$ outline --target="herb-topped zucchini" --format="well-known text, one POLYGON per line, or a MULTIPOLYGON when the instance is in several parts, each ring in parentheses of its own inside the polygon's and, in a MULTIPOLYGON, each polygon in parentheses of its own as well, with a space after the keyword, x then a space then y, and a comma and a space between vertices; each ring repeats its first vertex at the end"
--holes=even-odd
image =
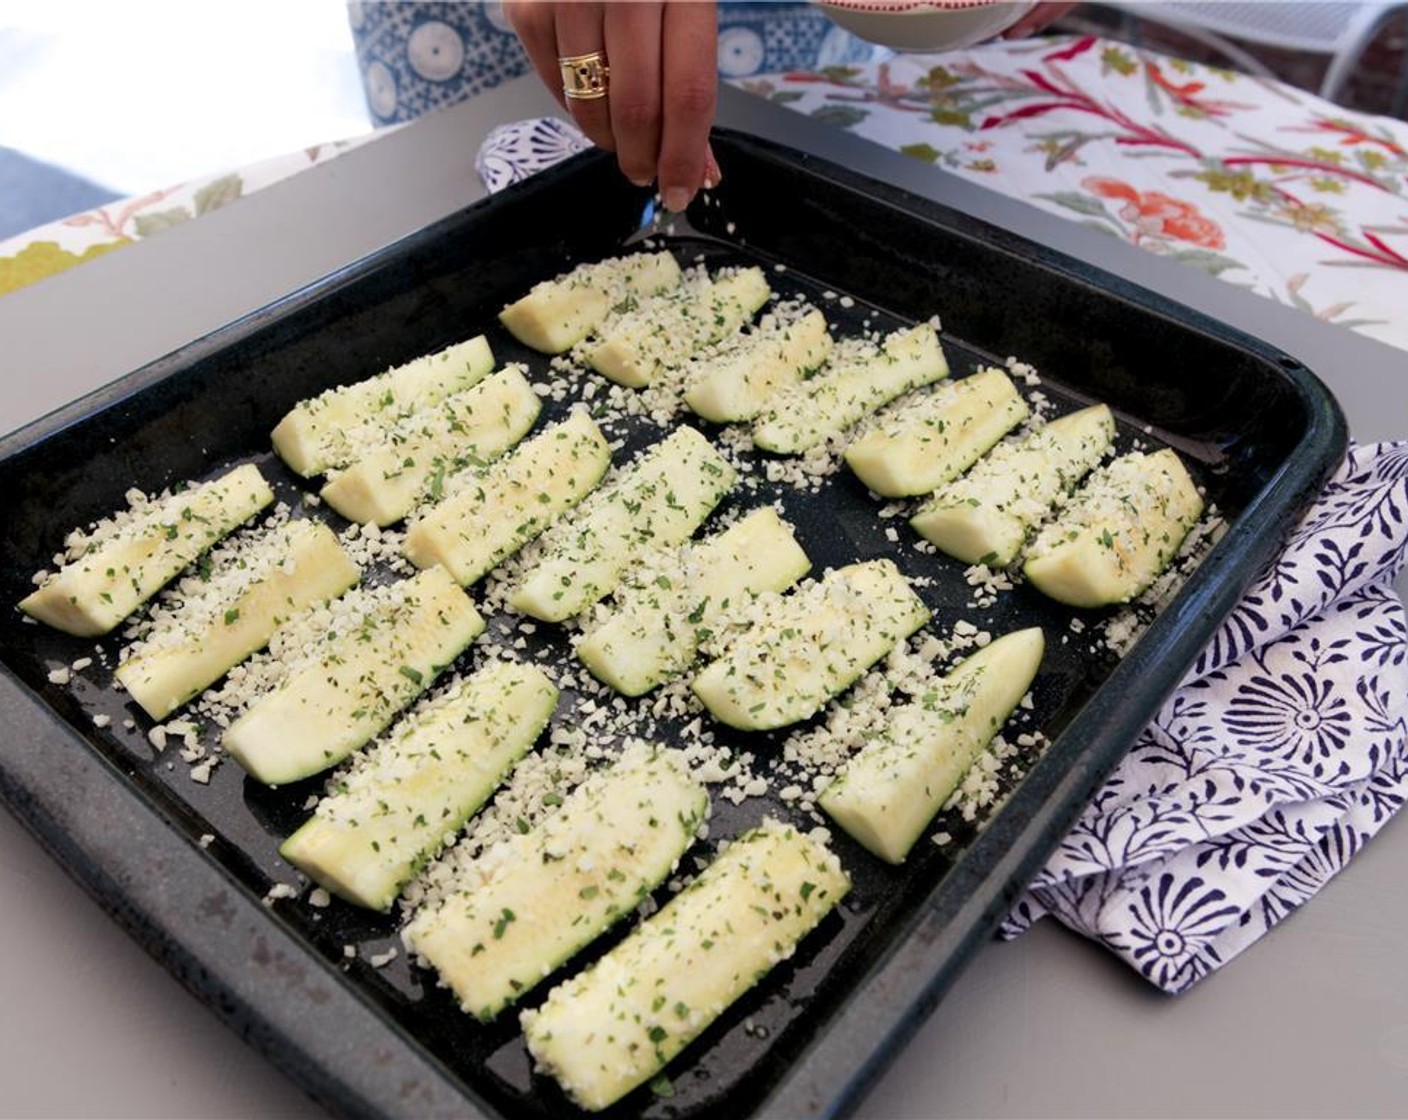
POLYGON ((1018 557, 1030 532, 1048 516, 1056 500, 1073 489, 1110 451, 1116 429, 1109 406, 1095 405, 1053 420, 1023 438, 999 444, 962 477, 936 491, 909 521, 913 528, 947 554, 970 564, 983 563, 993 567, 1007 567, 1018 557))
POLYGON ((931 324, 921 324, 889 334, 881 346, 864 353, 838 346, 827 363, 815 376, 771 397, 753 425, 753 440, 759 448, 781 454, 801 454, 840 433, 904 393, 947 377, 950 371, 940 345, 937 330, 931 324))
POLYGON ((357 447, 349 435, 355 431, 391 426, 396 420, 477 383, 493 369, 494 357, 484 336, 478 336, 364 380, 328 390, 298 404, 280 420, 271 434, 276 453, 296 472, 306 478, 348 463, 355 455, 357 447))
POLYGON ((269 785, 280 785, 310 776, 335 765, 371 740, 425 689, 483 631, 485 623, 471 602, 443 568, 435 567, 392 585, 366 592, 360 604, 346 611, 337 628, 323 635, 272 691, 256 700, 224 733, 224 746, 255 778, 269 785))
POLYGON ((378 444, 363 452, 346 468, 331 475, 320 496, 342 515, 360 524, 389 525, 404 518, 418 502, 437 502, 443 494, 446 477, 464 469, 485 466, 517 443, 534 425, 542 403, 525 376, 523 366, 505 366, 472 387, 404 418, 383 434, 378 444))
POLYGON ((196 559, 274 500, 272 491, 256 466, 245 464, 212 481, 198 484, 160 499, 136 501, 128 511, 98 525, 90 534, 73 533, 66 544, 66 563, 18 604, 24 613, 55 628, 79 636, 96 636, 108 633, 196 559))
POLYGON ((1134 452, 1118 458, 1093 473, 1055 520, 1042 529, 1028 551, 1023 570, 1028 580, 1044 594, 1075 607, 1095 607, 1128 601, 1148 587, 1172 560, 1186 536, 1203 512, 1203 500, 1175 451, 1166 449, 1150 454, 1134 452))
POLYGON ((695 678, 693 690, 716 719, 743 730, 772 730, 808 718, 926 622, 930 613, 891 559, 880 559, 834 569, 786 596, 765 595, 758 598, 753 624, 725 647, 724 651, 695 678))
POLYGON ((955 382, 941 385, 926 396, 907 403, 886 421, 852 442, 843 455, 849 467, 871 491, 889 498, 927 493, 962 474, 1011 429, 1023 421, 1031 410, 1003 370, 988 368, 955 382))
POLYGON ((555 1079, 578 1105, 592 1111, 604 1109, 652 1077, 780 962, 793 955, 796 946, 848 893, 850 882, 836 857, 820 841, 772 819, 732 842, 696 880, 591 967, 554 988, 539 1008, 521 1013, 524 1038, 539 1070, 555 1079))
POLYGON ((882 734, 866 743, 821 795, 817 804, 857 841, 881 859, 897 864, 903 861, 922 832, 955 791, 977 758, 1002 728, 1030 686, 1038 670, 1044 650, 1044 636, 1038 627, 1005 634, 959 664, 931 691, 906 704, 891 709, 882 734))
POLYGON ((472 585, 495 566, 538 537, 556 519, 575 506, 599 484, 610 463, 610 447, 596 424, 585 411, 577 411, 561 422, 547 428, 486 469, 456 480, 454 492, 411 524, 404 543, 404 554, 420 569, 442 564, 462 586, 472 585))
POLYGON ((360 571, 342 548, 333 532, 321 522, 301 520, 286 523, 256 535, 221 564, 214 564, 203 584, 184 596, 179 608, 154 615, 154 628, 126 652, 115 676, 152 719, 162 720, 268 642, 279 626, 301 611, 339 596, 360 580, 360 571))
POLYGON ((407 930, 407 943, 434 966, 466 1011, 487 1022, 637 906, 672 871, 708 813, 708 794, 668 749, 656 747, 638 747, 573 791, 556 811, 532 831, 516 837, 494 855, 485 877, 449 895, 440 905, 417 916, 407 930))
POLYGON ((586 337, 613 311, 679 286, 682 274, 673 256, 667 252, 637 254, 579 265, 564 275, 536 284, 528 294, 503 309, 498 318, 519 341, 547 355, 562 353, 586 337))
POLYGON ((833 343, 824 314, 813 307, 794 317, 772 314, 764 317, 757 330, 740 336, 730 345, 721 346, 718 351, 691 362, 685 374, 685 403, 698 415, 713 422, 752 420, 775 394, 800 382, 807 373, 820 367, 832 351, 833 343))
POLYGON ((518 760, 528 751, 553 714, 559 693, 539 668, 502 660, 487 665, 394 727, 389 736, 377 742, 318 804, 312 817, 281 844, 280 855, 326 888, 356 904, 377 910, 387 911, 408 879, 484 804, 518 760))
POLYGON ((651 384, 664 372, 680 367, 695 353, 730 336, 741 328, 772 294, 760 268, 754 267, 723 273, 714 278, 686 284, 608 318, 594 336, 579 346, 580 355, 593 369, 621 385, 638 388, 651 384))
POLYGON ((626 695, 641 696, 693 662, 701 640, 760 593, 783 591, 803 576, 811 564, 796 540, 791 527, 770 507, 763 507, 709 539, 684 548, 673 565, 643 569, 632 578, 606 620, 590 628, 575 650, 596 677, 626 695))
POLYGON ((526 572, 508 599, 514 608, 544 621, 559 622, 584 610, 614 590, 626 570, 648 551, 675 546, 687 540, 734 485, 737 473, 705 436, 691 427, 681 427, 624 467, 615 479, 543 535, 541 559, 526 572))

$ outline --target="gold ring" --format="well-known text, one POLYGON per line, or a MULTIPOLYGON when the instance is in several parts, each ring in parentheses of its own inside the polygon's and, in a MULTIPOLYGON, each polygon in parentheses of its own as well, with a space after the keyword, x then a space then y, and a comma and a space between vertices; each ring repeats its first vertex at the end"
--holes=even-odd
POLYGON ((559 58, 563 82, 563 92, 568 99, 581 100, 592 100, 606 97, 608 92, 609 67, 602 52, 597 51, 579 55, 559 58))

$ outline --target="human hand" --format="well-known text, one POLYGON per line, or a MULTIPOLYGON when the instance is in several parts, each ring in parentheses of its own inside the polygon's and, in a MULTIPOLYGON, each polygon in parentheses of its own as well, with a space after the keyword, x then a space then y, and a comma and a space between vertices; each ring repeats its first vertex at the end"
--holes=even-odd
POLYGON ((1036 33, 1077 6, 1075 2, 1044 2, 1038 4, 1004 33, 1003 38, 1008 39, 1022 38, 1036 33))
POLYGON ((537 0, 516 0, 505 4, 507 14, 539 76, 587 136, 599 147, 616 153, 622 172, 637 186, 657 182, 665 208, 682 212, 700 188, 712 187, 721 176, 708 143, 717 98, 717 15, 713 1, 688 0, 601 2, 537 0), (565 97, 561 59, 597 52, 603 54, 610 69, 605 95, 585 99, 565 97))

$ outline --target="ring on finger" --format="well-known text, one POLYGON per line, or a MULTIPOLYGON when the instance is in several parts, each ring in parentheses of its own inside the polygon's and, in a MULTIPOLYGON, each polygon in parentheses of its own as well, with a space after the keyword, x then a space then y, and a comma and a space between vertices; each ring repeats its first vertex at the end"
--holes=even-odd
POLYGON ((585 54, 560 57, 559 62, 563 83, 563 93, 569 100, 596 100, 607 96, 610 70, 603 52, 594 51, 585 54))

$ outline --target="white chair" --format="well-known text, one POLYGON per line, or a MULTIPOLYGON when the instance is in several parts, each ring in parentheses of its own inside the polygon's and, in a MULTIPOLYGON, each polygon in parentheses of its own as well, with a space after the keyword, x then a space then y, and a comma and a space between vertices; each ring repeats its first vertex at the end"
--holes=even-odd
MULTIPOLYGON (((1328 56, 1331 60, 1318 94, 1329 100, 1336 100, 1356 64, 1389 18, 1408 3, 1373 0, 1254 0, 1250 2, 1219 0, 1152 2, 1126 2, 1106 4, 1132 17, 1170 27, 1222 53, 1237 66, 1262 77, 1277 77, 1264 64, 1230 40, 1328 56)), ((1401 114, 1404 82, 1400 81, 1394 112, 1401 114)))

